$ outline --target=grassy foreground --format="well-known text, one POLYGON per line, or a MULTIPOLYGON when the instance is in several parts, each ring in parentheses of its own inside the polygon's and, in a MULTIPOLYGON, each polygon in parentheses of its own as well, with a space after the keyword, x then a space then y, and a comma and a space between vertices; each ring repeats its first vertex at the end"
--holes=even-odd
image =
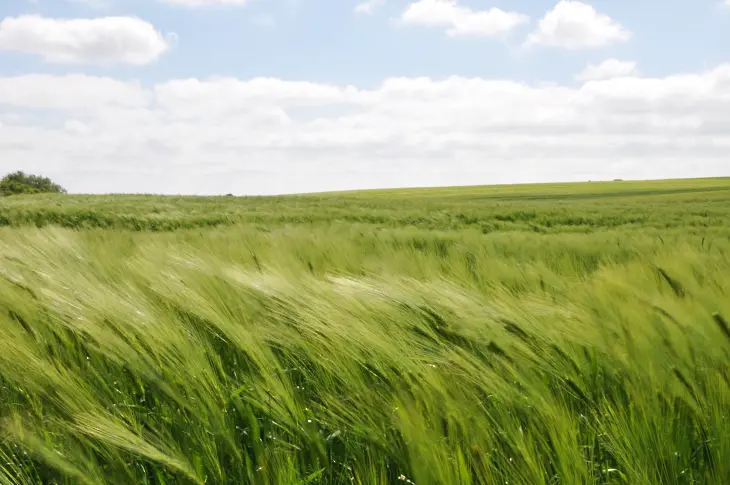
POLYGON ((0 484, 474 484, 729 484, 730 472, 730 179, 366 192, 271 198, 204 198, 40 196, 0 198, 0 270, 0 484))

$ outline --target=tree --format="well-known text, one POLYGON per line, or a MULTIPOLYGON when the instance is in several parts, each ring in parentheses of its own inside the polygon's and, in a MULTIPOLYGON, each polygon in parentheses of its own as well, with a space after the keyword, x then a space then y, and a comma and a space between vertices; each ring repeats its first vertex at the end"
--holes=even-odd
POLYGON ((53 182, 49 178, 36 175, 26 174, 22 171, 18 171, 7 175, 0 181, 0 195, 4 196, 18 194, 51 193, 66 193, 65 189, 59 185, 53 182))

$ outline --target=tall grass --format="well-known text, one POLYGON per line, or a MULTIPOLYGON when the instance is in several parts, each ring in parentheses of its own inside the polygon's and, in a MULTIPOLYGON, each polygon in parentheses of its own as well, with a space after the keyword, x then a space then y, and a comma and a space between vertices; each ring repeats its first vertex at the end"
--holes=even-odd
MULTIPOLYGON (((466 225, 438 230, 369 222, 245 225, 213 229, 155 233, 111 229, 3 228, 0 232, 0 484, 189 484, 212 483, 293 484, 725 484, 730 482, 730 235, 726 221, 698 227, 668 201, 633 196, 606 208, 605 214, 632 212, 655 220, 656 225, 598 226, 587 232, 535 232, 526 227, 488 231, 466 225), (666 220, 683 220, 685 225, 664 227, 650 208, 664 204, 666 220)), ((730 200, 714 193, 705 210, 727 215, 730 200)), ((557 209, 551 201, 533 206, 536 220, 557 209)), ((406 209, 356 195, 397 215, 406 209)), ((500 209, 514 214, 521 202, 505 202, 500 209)), ((442 210, 455 213, 463 203, 457 200, 442 210)))
POLYGON ((288 225, 315 226, 348 224, 392 228, 407 226, 440 231, 477 230, 483 233, 520 230, 540 233, 589 232, 605 228, 646 229, 687 228, 700 229, 725 226, 730 188, 730 178, 666 181, 478 187, 361 192, 299 196, 264 197, 161 197, 138 195, 114 196, 63 196, 55 195, 13 196, 0 199, 0 226, 58 226, 70 228, 96 228, 159 232, 245 225, 256 225, 263 229, 288 225))

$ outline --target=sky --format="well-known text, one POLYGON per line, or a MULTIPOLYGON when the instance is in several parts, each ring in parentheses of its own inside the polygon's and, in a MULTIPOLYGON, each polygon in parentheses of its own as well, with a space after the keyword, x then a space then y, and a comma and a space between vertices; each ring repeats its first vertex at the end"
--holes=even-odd
POLYGON ((259 195, 371 188, 719 176, 730 176, 730 0, 172 0, 1 0, 0 5, 0 173, 19 170, 48 176, 74 193, 126 193, 259 195))

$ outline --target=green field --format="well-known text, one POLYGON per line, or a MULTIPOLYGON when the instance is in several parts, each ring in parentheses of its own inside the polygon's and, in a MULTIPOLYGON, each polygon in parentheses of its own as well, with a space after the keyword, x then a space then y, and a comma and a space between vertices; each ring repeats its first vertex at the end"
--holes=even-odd
POLYGON ((730 178, 688 180, 478 187, 334 193, 279 197, 15 196, 0 198, 0 484, 506 484, 510 485, 585 484, 730 484, 730 178))

